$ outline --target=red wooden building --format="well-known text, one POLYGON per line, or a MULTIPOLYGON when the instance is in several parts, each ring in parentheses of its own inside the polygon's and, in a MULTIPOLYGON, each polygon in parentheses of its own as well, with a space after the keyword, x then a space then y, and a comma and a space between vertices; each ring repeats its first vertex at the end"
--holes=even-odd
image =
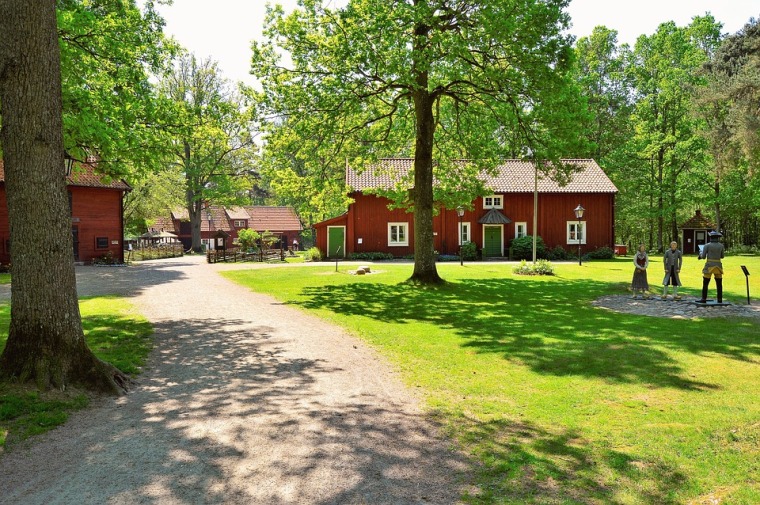
MULTIPOLYGON (((499 166, 496 176, 483 175, 485 185, 493 194, 477 198, 464 213, 460 221, 456 209, 440 208, 433 221, 435 250, 443 254, 458 254, 460 240, 474 242, 484 257, 507 257, 511 239, 533 233, 535 166, 529 161, 509 160, 499 166)), ((393 181, 407 174, 413 165, 413 159, 383 159, 379 170, 368 169, 360 174, 349 167, 346 172, 346 182, 354 200, 346 213, 314 225, 317 232, 317 247, 328 257, 344 257, 355 252, 386 252, 398 257, 414 254, 413 215, 402 209, 389 209, 390 200, 364 192, 376 188, 390 188, 393 181)), ((574 251, 580 244, 585 252, 614 245, 614 202, 617 189, 594 160, 564 160, 577 166, 578 170, 564 186, 539 176, 536 193, 538 197, 537 230, 548 248, 558 246, 574 251), (575 217, 574 210, 580 204, 586 210, 580 223, 575 217)))
POLYGON ((681 246, 684 254, 697 254, 699 251, 699 246, 704 245, 709 241, 709 232, 715 229, 714 224, 705 216, 701 212, 701 210, 696 210, 695 215, 681 225, 682 233, 682 239, 681 246))
MULTIPOLYGON (((216 249, 217 242, 214 238, 221 230, 227 234, 227 248, 237 239, 239 230, 249 228, 261 233, 267 231, 272 233, 281 240, 273 246, 287 248, 296 239, 300 244, 300 234, 303 228, 300 220, 292 207, 276 206, 241 206, 226 208, 222 206, 209 205, 202 211, 201 230, 201 241, 210 249, 216 249)), ((170 217, 160 217, 153 219, 154 223, 151 228, 156 231, 166 231, 176 234, 187 250, 192 246, 192 233, 190 225, 189 214, 186 209, 177 209, 171 213, 170 217)))
MULTIPOLYGON (((89 262, 110 253, 113 258, 123 262, 123 198, 126 192, 131 191, 131 187, 122 180, 112 180, 97 173, 94 166, 90 164, 76 164, 67 181, 71 211, 74 258, 76 262, 89 262)), ((3 163, 0 159, 0 242, 0 263, 10 263, 10 237, 3 163)))

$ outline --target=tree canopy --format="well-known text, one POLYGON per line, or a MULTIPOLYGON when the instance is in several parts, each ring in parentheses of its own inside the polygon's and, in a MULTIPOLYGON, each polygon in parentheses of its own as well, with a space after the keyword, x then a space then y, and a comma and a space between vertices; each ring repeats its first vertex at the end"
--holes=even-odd
POLYGON ((269 8, 265 31, 267 43, 253 43, 252 71, 263 82, 265 103, 272 116, 283 118, 295 132, 301 120, 320 125, 320 142, 329 143, 338 154, 346 152, 359 170, 378 157, 406 152, 414 156, 414 180, 409 202, 414 212, 415 269, 411 280, 426 283, 439 282, 433 248, 432 220, 434 209, 433 186, 434 159, 437 163, 436 178, 444 182, 455 159, 468 159, 471 173, 496 166, 493 161, 530 145, 540 158, 555 160, 572 154, 578 137, 572 134, 573 124, 580 112, 578 90, 568 76, 572 58, 571 41, 565 33, 569 19, 564 10, 568 0, 494 2, 490 1, 454 2, 443 0, 410 0, 406 1, 350 0, 344 8, 332 9, 315 0, 305 0, 287 17, 280 7, 269 8), (283 51, 291 60, 283 64, 283 51))

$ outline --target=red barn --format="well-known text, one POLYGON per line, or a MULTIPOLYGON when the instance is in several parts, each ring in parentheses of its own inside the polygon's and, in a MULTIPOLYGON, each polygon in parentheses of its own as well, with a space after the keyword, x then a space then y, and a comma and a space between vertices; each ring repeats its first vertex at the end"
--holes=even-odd
MULTIPOLYGON (((123 262, 123 197, 126 192, 131 191, 131 187, 122 180, 112 180, 97 173, 93 165, 89 164, 76 165, 67 181, 71 211, 74 258, 76 262, 89 262, 110 253, 113 258, 123 262)), ((0 263, 10 263, 10 236, 3 164, 0 159, 0 242, 0 263)))
MULTIPOLYGON (((499 166, 495 176, 483 175, 484 184, 494 193, 475 200, 459 219, 456 209, 440 208, 433 221, 435 250, 443 254, 458 254, 460 240, 474 242, 484 257, 507 257, 511 239, 533 233, 535 167, 530 161, 508 160, 499 166)), ((314 225, 317 232, 317 247, 328 257, 344 257, 355 252, 382 252, 401 257, 414 254, 413 215, 402 209, 389 209, 390 200, 364 192, 377 188, 391 188, 391 181, 405 176, 413 168, 413 159, 381 159, 381 170, 368 169, 360 174, 349 167, 346 172, 346 182, 354 200, 346 213, 314 225)), ((586 252, 602 247, 612 248, 614 244, 614 198, 618 190, 594 160, 563 160, 579 168, 564 187, 551 180, 539 177, 536 192, 538 198, 537 231, 549 249, 558 246, 574 251, 580 244, 586 252), (580 224, 576 218, 574 210, 579 204, 586 209, 580 224)))
MULTIPOLYGON (((300 234, 303 228, 299 218, 292 207, 262 206, 241 206, 226 208, 221 206, 211 205, 203 209, 201 224, 201 240, 209 249, 214 249, 216 244, 214 237, 219 231, 223 231, 228 235, 229 245, 237 240, 239 230, 249 228, 261 233, 267 230, 279 238, 279 242, 274 246, 287 248, 295 240, 300 241, 300 234)), ((177 235, 185 248, 189 249, 192 244, 192 233, 187 209, 182 208, 172 212, 170 218, 159 217, 154 219, 152 228, 156 231, 168 231, 177 235)))

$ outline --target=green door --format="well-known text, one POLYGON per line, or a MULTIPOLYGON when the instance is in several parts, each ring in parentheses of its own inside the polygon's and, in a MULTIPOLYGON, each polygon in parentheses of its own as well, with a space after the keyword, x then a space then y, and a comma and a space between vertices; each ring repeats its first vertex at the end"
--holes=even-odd
POLYGON ((502 226, 484 226, 484 236, 483 257, 499 257, 503 256, 502 247, 502 226))
POLYGON ((327 257, 332 258, 338 257, 341 258, 345 257, 345 227, 328 227, 327 238, 327 257))

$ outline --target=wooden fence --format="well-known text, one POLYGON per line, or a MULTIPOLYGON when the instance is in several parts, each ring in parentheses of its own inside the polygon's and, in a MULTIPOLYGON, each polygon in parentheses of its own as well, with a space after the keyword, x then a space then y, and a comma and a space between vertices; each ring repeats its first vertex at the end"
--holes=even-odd
POLYGON ((222 250, 211 250, 207 251, 207 263, 228 262, 240 262, 255 261, 259 262, 274 261, 285 261, 285 251, 281 249, 267 249, 250 252, 244 252, 237 248, 222 250))
POLYGON ((124 250, 125 262, 169 258, 176 257, 180 257, 184 255, 183 244, 179 243, 163 243, 147 246, 143 246, 139 245, 131 250, 124 250))

